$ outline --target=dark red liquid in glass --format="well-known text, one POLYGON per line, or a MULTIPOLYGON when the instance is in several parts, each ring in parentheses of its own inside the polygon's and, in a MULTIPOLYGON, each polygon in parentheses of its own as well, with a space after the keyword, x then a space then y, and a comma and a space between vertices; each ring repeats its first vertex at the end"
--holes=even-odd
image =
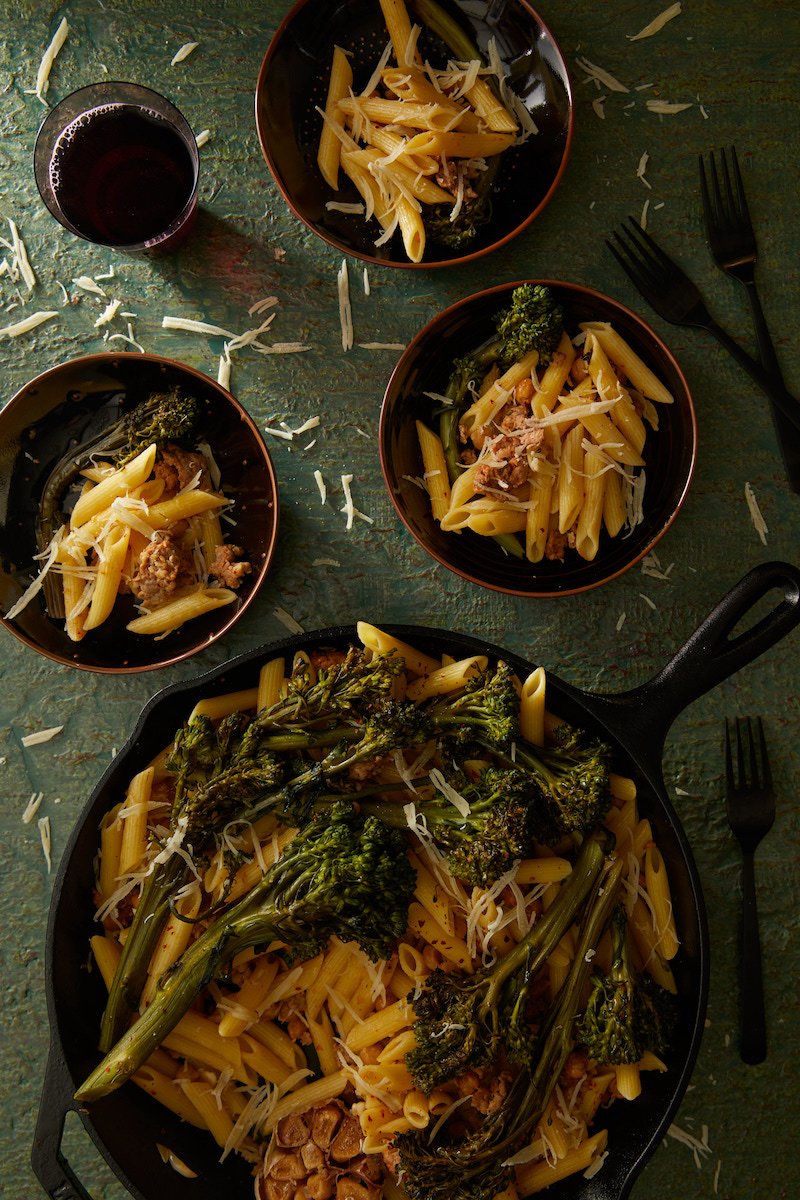
POLYGON ((54 148, 50 169, 52 187, 65 216, 80 234, 92 241, 121 246, 148 242, 165 233, 187 205, 195 184, 195 166, 183 138, 159 115, 133 105, 115 104, 95 108, 75 119, 60 136, 54 148))

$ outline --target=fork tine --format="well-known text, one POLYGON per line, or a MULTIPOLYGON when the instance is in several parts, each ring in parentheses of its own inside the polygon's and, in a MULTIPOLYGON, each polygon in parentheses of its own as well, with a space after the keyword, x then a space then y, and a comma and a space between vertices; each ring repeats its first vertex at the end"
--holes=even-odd
POLYGON ((613 235, 622 251, 626 254, 631 267, 638 273, 639 279, 651 288, 658 286, 659 276, 655 269, 655 264, 644 254, 639 246, 624 227, 620 227, 613 235))
POLYGON ((703 155, 699 155, 699 166, 701 191, 703 210, 706 227, 709 231, 714 222, 714 217, 710 193, 706 173, 706 167, 703 155))
POLYGON ((725 724, 725 763, 726 783, 728 794, 732 791, 735 786, 735 781, 733 769, 731 738, 730 726, 730 722, 726 717, 725 724))
POLYGON ((637 221, 634 217, 627 217, 629 228, 624 229, 644 258, 649 256, 655 267, 656 263, 661 271, 673 274, 676 270, 675 265, 651 236, 637 221))
POLYGON ((765 737, 762 719, 758 716, 757 724, 762 776, 762 786, 766 789, 772 790, 772 778, 765 737))
POLYGON ((738 786, 742 787, 746 785, 745 746, 742 731, 745 724, 749 727, 749 718, 744 719, 736 717, 736 758, 738 774, 738 786))
POLYGON ((735 146, 730 146, 730 152, 735 188, 736 202, 741 220, 749 226, 752 224, 739 165, 735 146))

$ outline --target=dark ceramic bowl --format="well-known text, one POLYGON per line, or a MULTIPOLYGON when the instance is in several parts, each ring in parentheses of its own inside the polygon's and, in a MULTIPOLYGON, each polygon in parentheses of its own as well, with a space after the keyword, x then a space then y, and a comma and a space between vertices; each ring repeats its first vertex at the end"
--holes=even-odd
POLYGON ((142 671, 169 665, 197 653, 222 636, 243 614, 264 580, 275 548, 278 523, 277 485, 270 457, 258 429, 241 405, 222 387, 195 369, 154 355, 105 353, 69 360, 39 375, 14 396, 0 413, 0 609, 4 626, 26 644, 56 662, 95 672, 118 673, 142 671), (203 431, 221 471, 222 488, 235 502, 235 525, 229 538, 244 549, 253 568, 237 592, 237 601, 185 624, 162 639, 129 633, 125 625, 136 615, 132 596, 120 596, 110 617, 78 643, 69 640, 62 621, 48 616, 43 590, 10 622, 5 617, 36 575, 35 522, 42 486, 66 447, 96 433, 152 393, 178 385, 204 402, 207 416, 203 431))
MULTIPOLYGON (((456 18, 485 56, 487 41, 493 37, 512 86, 534 120, 538 132, 504 154, 493 194, 492 218, 468 247, 455 251, 429 242, 420 264, 408 261, 399 233, 381 248, 373 244, 381 229, 376 222, 326 208, 326 201, 358 202, 361 198, 343 175, 341 189, 333 194, 317 168, 317 151, 322 119, 316 109, 325 106, 332 49, 336 44, 349 53, 354 75, 354 91, 365 86, 389 38, 377 0, 298 0, 279 26, 266 52, 258 78, 255 101, 256 123, 263 154, 289 208, 315 233, 340 251, 371 262, 400 267, 436 267, 470 260, 504 244, 531 223, 551 198, 566 167, 573 130, 573 108, 570 81, 563 56, 547 27, 525 0, 512 0, 500 5, 494 0, 440 0, 443 8, 456 18)), ((444 66, 452 55, 442 42, 423 31, 418 45, 431 63, 444 66)), ((415 20, 413 0, 409 0, 410 17, 415 20)))
POLYGON ((564 306, 567 331, 574 336, 581 321, 609 321, 672 392, 674 404, 658 404, 659 431, 649 430, 645 450, 647 481, 644 499, 644 519, 630 534, 609 538, 603 531, 599 552, 593 561, 582 560, 575 551, 566 550, 564 561, 527 562, 503 551, 492 539, 466 530, 460 533, 442 531, 432 516, 428 495, 414 482, 423 472, 414 420, 430 421, 432 402, 424 392, 444 393, 454 359, 478 347, 494 333, 493 317, 506 306, 517 283, 507 283, 468 297, 445 310, 421 330, 403 353, 387 386, 381 410, 379 444, 384 478, 392 501, 403 523, 420 545, 445 567, 471 582, 507 594, 535 597, 567 595, 587 590, 619 576, 651 551, 673 522, 685 498, 694 469, 697 437, 696 418, 688 386, 680 367, 664 343, 638 316, 617 302, 593 290, 575 284, 543 280, 552 289, 564 306))

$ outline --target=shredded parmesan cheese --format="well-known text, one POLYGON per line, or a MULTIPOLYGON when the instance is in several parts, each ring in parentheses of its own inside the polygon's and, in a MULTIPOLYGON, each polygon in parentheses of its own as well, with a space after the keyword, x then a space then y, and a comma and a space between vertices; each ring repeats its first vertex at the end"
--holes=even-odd
POLYGON ((679 113, 693 106, 691 102, 671 102, 655 99, 647 99, 646 104, 647 110, 654 113, 664 115, 670 115, 679 113))
POLYGON ((113 299, 106 307, 94 323, 95 329, 109 323, 116 315, 121 307, 121 301, 118 299, 113 299))
POLYGON ((47 867, 48 874, 50 873, 52 865, 51 852, 51 825, 49 815, 38 819, 37 824, 40 836, 42 849, 47 867))
POLYGON ((638 41, 652 36, 660 31, 665 25, 682 11, 682 6, 679 1, 678 3, 674 3, 664 10, 635 35, 626 35, 629 41, 638 41))
POLYGON ((637 176, 646 187, 651 188, 652 185, 649 182, 645 177, 645 172, 649 158, 649 154, 645 151, 642 155, 639 161, 636 173, 637 176))
POLYGON ((199 42, 188 42, 181 46, 179 50, 175 54, 171 60, 170 66, 174 66, 180 63, 190 56, 199 45, 199 42))
POLYGON ((585 58, 576 58, 577 64, 585 71, 588 76, 604 86, 610 91, 622 93, 627 93, 630 89, 608 72, 585 58))
POLYGON ((77 286, 84 290, 104 298, 107 298, 107 292, 92 278, 86 275, 73 278, 72 282, 77 286))
POLYGON ((767 536, 768 528, 762 514, 758 504, 752 487, 750 483, 746 481, 744 493, 753 526, 759 537, 763 545, 767 545, 767 536))
POLYGON ((22 814, 22 820, 24 824, 29 824, 38 811, 44 798, 44 793, 40 791, 32 794, 22 814))
POLYGON ((667 1128, 667 1135, 689 1148, 692 1151, 696 1167, 700 1169, 702 1165, 700 1156, 711 1153, 711 1148, 708 1143, 708 1127, 703 1124, 700 1139, 673 1123, 667 1128))
POLYGON ((304 628, 283 608, 279 606, 273 609, 273 614, 277 620, 287 628, 291 633, 298 634, 304 633, 304 628))
POLYGON ((31 93, 30 89, 27 94, 34 94, 42 103, 46 103, 44 97, 49 88, 49 76, 56 58, 66 40, 69 29, 67 19, 63 17, 56 31, 40 62, 37 72, 35 88, 31 93))
POLYGON ((22 320, 5 327, 0 328, 0 339, 17 337, 29 332, 58 315, 57 311, 39 311, 22 320))
POLYGON ((61 733, 64 727, 63 725, 58 725, 26 735, 21 738, 21 744, 25 747, 30 747, 48 742, 61 733))
POLYGON ((347 262, 344 258, 337 274, 337 283, 342 349, 347 352, 353 345, 353 328, 352 315, 349 292, 349 278, 347 262))
POLYGON ((196 144, 198 148, 202 148, 209 140, 211 136, 211 131, 208 129, 204 129, 195 137, 196 144))

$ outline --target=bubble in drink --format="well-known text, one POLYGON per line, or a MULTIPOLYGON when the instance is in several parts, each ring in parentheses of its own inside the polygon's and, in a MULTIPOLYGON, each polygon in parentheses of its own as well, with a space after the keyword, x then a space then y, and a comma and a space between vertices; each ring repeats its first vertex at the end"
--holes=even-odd
POLYGON ((166 233, 183 212, 192 195, 196 182, 195 165, 186 143, 176 130, 155 112, 139 106, 123 103, 102 105, 80 115, 61 133, 54 147, 50 164, 50 184, 65 217, 82 236, 92 241, 117 246, 131 246, 156 241, 166 233))

